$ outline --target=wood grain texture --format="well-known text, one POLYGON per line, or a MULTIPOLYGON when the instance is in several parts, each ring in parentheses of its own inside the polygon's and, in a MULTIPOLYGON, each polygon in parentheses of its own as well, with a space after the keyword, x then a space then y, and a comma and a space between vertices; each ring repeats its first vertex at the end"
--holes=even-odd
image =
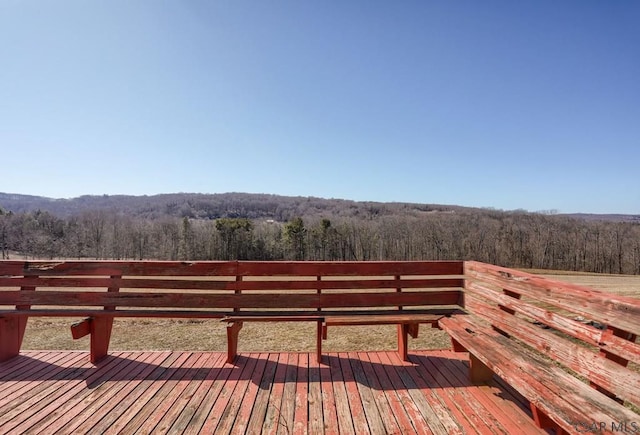
POLYGON ((506 332, 569 368, 586 377, 595 384, 635 404, 640 404, 640 374, 618 364, 611 360, 604 358, 592 350, 571 342, 521 319, 511 316, 473 298, 468 298, 467 302, 470 309, 489 320, 501 330, 506 332))
POLYGON ((28 352, 6 365, 0 365, 3 393, 0 397, 0 434, 17 433, 77 433, 100 434, 131 433, 284 433, 288 434, 347 433, 362 434, 460 433, 463 427, 468 434, 504 433, 513 426, 514 420, 520 422, 519 433, 531 434, 538 433, 527 411, 501 399, 510 393, 496 386, 487 393, 476 386, 462 385, 455 375, 441 371, 441 361, 450 360, 452 372, 463 373, 465 362, 449 351, 420 351, 414 355, 416 364, 400 365, 394 353, 382 352, 328 354, 329 365, 319 366, 313 362, 314 355, 306 353, 244 353, 238 367, 225 364, 225 354, 220 352, 120 352, 109 357, 98 367, 90 366, 85 352, 28 352), (440 381, 428 381, 435 372, 440 381), (426 403, 431 411, 422 409, 426 403))
POLYGON ((463 275, 463 264, 459 261, 385 261, 363 262, 354 261, 336 262, 306 261, 299 262, 279 261, 270 262, 248 261, 202 261, 186 262, 164 261, 22 261, 2 260, 0 264, 0 276, 50 276, 61 275, 72 276, 76 275, 105 276, 117 275, 126 276, 287 276, 295 275, 304 276, 370 276, 419 275, 463 275))
POLYGON ((502 288, 569 311, 634 334, 640 336, 640 300, 634 298, 615 295, 571 284, 554 281, 542 277, 497 266, 475 262, 465 262, 465 276, 486 283, 502 288))
POLYGON ((624 359, 640 363, 640 346, 634 342, 624 339, 612 333, 611 329, 600 329, 589 324, 572 319, 547 309, 500 294, 492 289, 477 282, 467 282, 466 288, 469 292, 487 300, 509 308, 516 312, 547 326, 581 340, 593 346, 597 346, 624 359))
MULTIPOLYGON (((323 321, 325 312, 346 309, 332 325, 404 324, 407 320, 397 315, 413 316, 414 322, 435 323, 435 318, 418 317, 426 306, 434 306, 450 315, 463 300, 463 263, 454 261, 374 262, 253 262, 237 261, 215 262, 129 261, 50 261, 36 262, 0 261, 0 334, 3 338, 0 348, 0 359, 8 360, 18 354, 25 325, 29 316, 88 317, 71 328, 73 338, 91 335, 91 359, 95 364, 107 354, 113 321, 115 317, 182 318, 222 318, 228 322, 251 321, 323 321), (386 310, 397 309, 398 313, 391 316, 386 310)), ((238 331, 231 328, 228 342, 230 360, 234 357, 238 331)), ((318 339, 317 354, 321 354, 321 339, 318 339)), ((412 327, 413 337, 418 328, 412 327)))
POLYGON ((454 318, 441 319, 440 323, 447 332, 472 353, 485 365, 514 387, 533 404, 548 415, 565 430, 571 433, 575 432, 575 422, 592 421, 637 421, 637 415, 559 368, 535 355, 532 351, 492 330, 482 323, 475 321, 472 316, 458 316, 454 318))

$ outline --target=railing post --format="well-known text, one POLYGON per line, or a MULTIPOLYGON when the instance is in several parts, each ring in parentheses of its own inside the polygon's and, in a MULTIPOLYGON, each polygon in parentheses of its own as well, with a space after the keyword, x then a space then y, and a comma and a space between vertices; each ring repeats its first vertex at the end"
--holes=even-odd
MULTIPOLYGON (((90 329, 91 333, 90 338, 90 360, 94 365, 107 356, 113 324, 114 316, 111 315, 93 317, 90 322, 90 329)), ((120 288, 120 280, 123 275, 111 275, 112 285, 108 287, 107 292, 119 292, 120 288)), ((112 311, 116 309, 116 306, 111 305, 103 307, 105 311, 112 311)))
MULTIPOLYGON (((316 357, 318 364, 322 364, 322 340, 327 338, 327 327, 323 320, 318 320, 317 323, 316 349, 316 357)), ((315 277, 318 283, 316 291, 319 297, 319 299, 322 292, 321 286, 319 284, 322 278, 323 277, 319 275, 315 277)), ((316 311, 321 312, 321 308, 319 306, 316 311)))
MULTIPOLYGON (((19 355, 25 332, 29 315, 18 315, 2 318, 0 318, 0 363, 19 355)), ((19 291, 35 291, 37 286, 22 286, 19 291)), ((29 305, 15 305, 16 310, 28 310, 32 307, 29 305)), ((38 279, 37 274, 28 278, 38 279)))
MULTIPOLYGON (((399 355, 403 361, 408 361, 408 345, 409 325, 401 323, 397 324, 398 350, 399 355)), ((393 277, 397 284, 396 287, 396 293, 402 293, 401 278, 400 274, 393 277)), ((399 311, 403 309, 403 306, 398 306, 399 311)))
MULTIPOLYGON (((227 363, 233 363, 237 354, 238 337, 243 325, 243 321, 235 321, 227 324, 227 363)), ((235 278, 236 286, 234 294, 238 295, 242 293, 239 283, 243 281, 243 276, 238 273, 235 278)), ((237 306, 233 308, 234 313, 241 311, 237 306)))

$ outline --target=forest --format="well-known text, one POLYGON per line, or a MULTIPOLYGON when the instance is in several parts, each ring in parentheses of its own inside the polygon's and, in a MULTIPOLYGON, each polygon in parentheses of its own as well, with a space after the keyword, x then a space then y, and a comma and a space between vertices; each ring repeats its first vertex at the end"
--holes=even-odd
POLYGON ((0 258, 31 259, 75 258, 99 259, 218 260, 476 260, 517 268, 548 269, 623 274, 640 274, 640 221, 633 216, 610 220, 521 211, 507 211, 436 205, 362 202, 344 200, 245 194, 175 194, 146 197, 90 196, 67 200, 0 194, 0 258))

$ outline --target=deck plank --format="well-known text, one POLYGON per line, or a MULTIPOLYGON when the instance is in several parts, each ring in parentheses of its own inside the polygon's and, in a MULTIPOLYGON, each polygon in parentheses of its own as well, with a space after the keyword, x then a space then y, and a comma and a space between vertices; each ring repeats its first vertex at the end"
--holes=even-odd
MULTIPOLYGON (((34 388, 40 387, 42 380, 51 379, 56 379, 71 366, 87 358, 83 355, 78 353, 66 355, 60 353, 50 358, 44 359, 40 361, 35 358, 25 364, 21 364, 17 366, 9 366, 6 374, 0 380, 2 384, 3 394, 0 398, 0 416, 8 409, 6 405, 14 402, 17 398, 26 399, 28 392, 34 392, 34 388)), ((21 356, 12 360, 22 360, 21 356)))
POLYGON ((273 384, 267 405, 267 408, 261 431, 262 433, 269 434, 277 434, 280 417, 282 398, 284 390, 284 384, 286 373, 287 355, 283 353, 279 355, 278 363, 276 369, 273 384))
POLYGON ((87 432, 93 434, 103 434, 112 428, 116 420, 127 410, 136 403, 138 398, 143 394, 150 382, 159 377, 159 369, 172 355, 168 352, 155 352, 150 354, 151 359, 147 360, 146 365, 141 373, 134 379, 126 383, 126 386, 120 390, 118 394, 112 397, 112 408, 100 408, 100 414, 106 414, 87 432))
POLYGON ((366 381, 360 383, 370 386, 370 391, 372 399, 375 403, 378 412, 383 426, 383 433, 392 434, 408 433, 401 429, 396 420, 393 410, 388 402, 372 363, 367 352, 359 352, 353 356, 359 360, 362 368, 362 373, 365 377, 366 381))
POLYGON ((288 356, 288 361, 285 376, 285 381, 281 406, 281 410, 278 430, 277 433, 287 435, 293 432, 294 424, 294 419, 296 400, 296 386, 298 369, 298 355, 291 352, 288 356))
POLYGON ((339 431, 342 434, 355 434, 354 425, 354 419, 359 416, 352 414, 350 406, 350 395, 346 388, 343 371, 340 365, 340 360, 338 356, 327 356, 332 375, 332 385, 339 431))
POLYGON ((463 378, 458 378, 452 373, 449 360, 441 359, 435 365, 435 369, 442 374, 442 379, 447 379, 463 387, 457 390, 461 402, 466 404, 465 415, 469 416, 477 426, 488 429, 490 433, 507 433, 493 417, 490 413, 488 413, 475 395, 477 387, 471 384, 466 376, 463 378))
POLYGON ((382 393, 387 401, 397 422, 398 422, 402 434, 418 433, 417 429, 418 429, 405 408, 402 402, 402 399, 395 389, 380 360, 378 353, 367 353, 372 365, 380 385, 382 393))
MULTIPOLYGON (((236 383, 232 394, 223 411, 217 426, 215 429, 216 434, 226 434, 230 433, 237 417, 241 417, 242 405, 246 396, 249 385, 256 374, 258 378, 262 376, 266 361, 266 354, 252 355, 245 364, 239 379, 235 381, 236 383)), ((247 419, 251 409, 245 413, 245 420, 247 419)), ((252 406, 253 402, 247 401, 247 406, 252 406)), ((205 426, 204 433, 210 433, 205 426)))
MULTIPOLYGON (((321 391, 320 398, 322 406, 323 416, 322 422, 324 434, 330 435, 339 434, 339 429, 338 416, 337 411, 332 378, 332 371, 330 367, 326 365, 317 363, 319 374, 321 391)), ((333 355, 327 355, 322 357, 324 360, 331 359, 333 355)), ((342 376, 342 374, 336 373, 336 376, 342 376)))
MULTIPOLYGON (((89 363, 85 360, 80 363, 78 367, 73 365, 79 360, 72 358, 61 361, 61 370, 58 371, 58 376, 53 379, 46 379, 36 384, 30 383, 29 388, 22 392, 19 398, 19 402, 14 401, 10 402, 8 406, 3 407, 3 411, 8 409, 8 413, 0 411, 0 433, 11 433, 15 427, 20 425, 27 419, 36 414, 41 415, 38 412, 52 403, 65 403, 61 401, 57 402, 58 398, 68 396, 67 392, 79 383, 76 375, 86 371, 89 363), (15 403, 18 406, 10 406, 15 403)), ((90 375, 89 382, 93 379, 90 375)), ((36 377, 40 376, 36 373, 36 377)))
POLYGON ((419 407, 415 402, 403 382, 396 369, 390 362, 389 356, 384 353, 379 353, 378 356, 380 363, 383 366, 391 384, 391 387, 397 395, 400 403, 404 408, 410 420, 413 424, 418 432, 433 434, 434 432, 425 419, 419 407))
POLYGON ((219 352, 114 352, 96 367, 87 361, 87 352, 61 352, 41 351, 27 352, 0 365, 0 387, 5 394, 0 395, 0 433, 186 433, 293 433, 297 434, 336 433, 514 433, 535 434, 544 433, 535 427, 522 398, 498 381, 485 386, 472 386, 467 379, 468 356, 447 351, 412 351, 408 362, 401 361, 396 352, 368 352, 326 353, 321 365, 311 353, 241 353, 234 364, 226 364, 226 354, 219 352))
POLYGON ((309 366, 309 372, 308 379, 309 383, 308 392, 308 407, 309 411, 308 430, 309 433, 322 435, 324 432, 324 424, 323 405, 321 384, 320 365, 316 358, 313 356, 308 356, 309 366))
POLYGON ((188 358, 181 367, 172 368, 168 371, 171 373, 170 377, 155 395, 128 424, 124 429, 124 432, 135 433, 151 433, 161 419, 176 399, 181 387, 183 387, 189 381, 184 379, 191 371, 202 355, 198 353, 191 353, 188 358))
POLYGON ((309 433, 307 423, 309 419, 308 401, 307 398, 309 395, 309 388, 308 384, 309 380, 309 355, 301 352, 298 356, 297 378, 295 396, 294 424, 293 429, 293 434, 302 435, 309 433))
POLYGON ((452 416, 461 426, 465 433, 469 433, 492 434, 493 433, 472 410, 471 406, 467 403, 466 398, 462 397, 459 383, 455 381, 451 382, 444 377, 436 368, 439 362, 432 362, 431 359, 439 361, 439 356, 430 359, 423 356, 411 355, 410 358, 412 362, 419 364, 425 370, 421 370, 421 375, 429 387, 436 389, 452 416))
MULTIPOLYGON (((258 390, 255 397, 252 411, 246 426, 246 433, 252 434, 255 433, 260 433, 262 427, 264 423, 275 374, 278 360, 278 354, 272 353, 267 356, 265 363, 265 369, 258 385, 258 390)), ((238 421, 234 427, 233 433, 237 430, 240 434, 242 422, 238 421)))
POLYGON ((211 433, 218 432, 218 425, 221 431, 229 431, 233 423, 230 419, 233 418, 233 410, 240 406, 237 400, 241 399, 246 385, 242 380, 251 374, 256 365, 257 359, 253 355, 248 356, 237 356, 235 364, 224 364, 231 371, 231 375, 227 379, 201 429, 202 433, 211 433), (235 399, 234 394, 240 398, 235 399))
POLYGON ((355 382, 359 392, 367 422, 371 433, 374 434, 384 434, 388 433, 382 418, 370 384, 365 372, 362 362, 356 352, 349 352, 348 357, 355 382))
POLYGON ((471 403, 475 405, 475 410, 494 431, 504 433, 512 433, 516 430, 520 433, 525 432, 523 428, 513 427, 508 418, 501 420, 496 413, 493 412, 493 403, 485 393, 489 387, 482 385, 475 385, 471 384, 468 378, 468 373, 462 373, 456 371, 450 361, 446 361, 440 366, 442 370, 448 370, 446 376, 457 377, 458 381, 463 385, 473 399, 471 403), (486 412, 487 409, 491 412, 486 412))
POLYGON ((348 396, 348 405, 350 409, 353 426, 357 427, 360 433, 371 433, 365 413, 365 406, 359 391, 347 353, 338 354, 339 367, 340 367, 348 396))
POLYGON ((210 365, 204 368, 206 373, 200 382, 188 401, 183 407, 181 413, 173 424, 169 432, 182 433, 190 426, 191 422, 205 397, 208 390, 213 383, 226 355, 219 353, 210 353, 210 365))
POLYGON ((121 355, 122 362, 112 370, 105 372, 96 372, 95 379, 90 379, 86 384, 79 382, 63 396, 52 402, 45 408, 40 410, 39 414, 48 416, 46 420, 42 419, 32 426, 16 427, 15 431, 23 431, 28 429, 35 433, 40 433, 45 430, 53 432, 61 430, 68 432, 86 433, 118 403, 118 398, 124 398, 127 394, 120 394, 120 390, 128 386, 129 382, 123 382, 111 379, 120 375, 126 379, 149 375, 144 369, 149 369, 159 355, 148 354, 121 355), (73 423, 83 422, 78 427, 73 423), (90 384, 93 388, 89 389, 85 386, 90 384))
POLYGON ((145 404, 163 384, 165 377, 169 373, 169 367, 173 364, 178 364, 186 359, 187 355, 179 353, 172 353, 159 361, 153 369, 149 376, 143 379, 132 380, 134 387, 124 400, 117 404, 115 408, 96 426, 88 433, 97 434, 109 434, 120 433, 130 420, 135 417, 145 404))
POLYGON ((424 400, 429 405, 420 407, 424 411, 429 411, 429 414, 424 413, 426 419, 428 417, 431 419, 430 424, 434 431, 440 431, 442 426, 447 434, 461 434, 462 430, 458 423, 454 420, 442 399, 433 388, 431 388, 419 374, 418 370, 413 363, 402 361, 397 354, 391 360, 392 363, 397 365, 401 374, 403 375, 403 381, 408 388, 415 389, 415 394, 422 393, 420 400, 424 400))
POLYGON ((183 432, 186 435, 191 435, 199 433, 218 398, 227 380, 232 372, 229 364, 226 364, 227 354, 221 354, 222 357, 218 360, 221 365, 212 369, 209 375, 210 377, 205 383, 206 392, 197 409, 194 413, 188 425, 183 432))
POLYGON ((203 353, 193 366, 193 374, 186 377, 179 381, 172 391, 173 394, 165 398, 162 405, 165 407, 160 410, 155 412, 162 412, 163 416, 152 431, 166 434, 176 421, 187 404, 193 396, 198 388, 202 378, 207 374, 210 363, 215 360, 215 355, 208 353, 203 353))
POLYGON ((435 398, 425 395, 422 388, 424 381, 413 377, 412 365, 411 364, 401 360, 397 353, 386 355, 390 362, 396 369, 405 386, 426 420, 430 428, 436 433, 448 434, 452 431, 459 432, 458 428, 452 420, 449 414, 439 401, 435 398))
POLYGON ((128 431, 140 425, 153 410, 152 405, 157 404, 159 392, 166 390, 165 386, 170 379, 176 372, 176 368, 184 366, 191 355, 190 353, 175 353, 153 373, 158 376, 153 377, 145 386, 144 390, 136 402, 125 411, 114 423, 107 432, 110 433, 118 433, 128 431))
MULTIPOLYGON (((263 389, 269 389, 274 377, 267 372, 272 369, 268 366, 276 367, 271 355, 265 353, 260 355, 255 370, 251 377, 251 382, 249 383, 233 425, 231 429, 231 434, 243 434, 247 432, 248 424, 253 419, 260 422, 260 426, 264 418, 264 411, 258 408, 263 407, 264 398, 259 396, 263 389)), ((256 432, 248 432, 249 433, 258 433, 256 432)), ((251 428, 256 430, 257 428, 251 428)))
MULTIPOLYGON (((519 412, 513 412, 520 407, 511 401, 515 399, 509 398, 507 394, 502 394, 495 382, 490 385, 477 386, 471 390, 476 392, 475 396, 498 422, 505 427, 508 433, 518 432, 524 434, 538 433, 538 429, 532 425, 532 421, 529 415, 519 412)), ((453 361, 447 361, 446 365, 449 369, 451 375, 456 377, 461 384, 466 385, 470 385, 468 377, 468 371, 462 369, 461 364, 453 364, 453 361)))

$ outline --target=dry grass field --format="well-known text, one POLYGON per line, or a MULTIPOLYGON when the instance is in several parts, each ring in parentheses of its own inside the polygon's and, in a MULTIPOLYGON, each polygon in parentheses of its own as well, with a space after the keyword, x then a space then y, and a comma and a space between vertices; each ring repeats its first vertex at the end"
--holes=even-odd
POLYGON ((631 297, 640 298, 640 276, 626 275, 614 275, 586 273, 577 274, 568 272, 559 272, 552 274, 545 272, 542 275, 550 279, 567 282, 596 289, 607 292, 631 297))
MULTIPOLYGON (((216 320, 115 319, 110 350, 203 350, 226 351, 226 324, 216 320)), ((313 351, 315 347, 316 327, 314 323, 291 322, 269 323, 250 322, 245 324, 240 334, 239 352, 258 351, 313 351)), ((322 344, 326 352, 372 350, 390 350, 396 348, 396 327, 380 326, 329 327, 328 339, 322 344)), ((89 337, 78 340, 72 340, 69 326, 79 319, 54 318, 33 318, 29 321, 22 349, 28 350, 50 350, 89 349, 89 337)), ((533 271, 552 279, 569 282, 613 293, 640 298, 640 276, 627 276, 561 272, 533 271)), ((420 337, 409 341, 412 349, 436 349, 449 347, 449 340, 445 333, 424 325, 420 330, 420 337)))

